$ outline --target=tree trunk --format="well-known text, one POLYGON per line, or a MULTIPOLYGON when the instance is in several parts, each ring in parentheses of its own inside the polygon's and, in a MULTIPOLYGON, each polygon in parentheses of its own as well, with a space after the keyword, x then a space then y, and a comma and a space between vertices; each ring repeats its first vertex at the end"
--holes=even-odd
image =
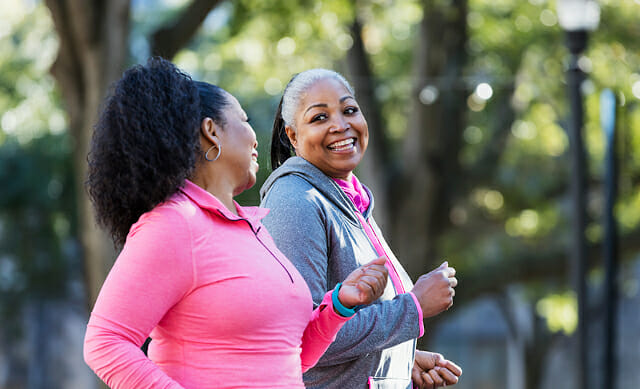
POLYGON ((387 140, 380 107, 375 95, 375 81, 364 46, 362 38, 362 26, 356 17, 350 28, 354 43, 347 53, 346 59, 349 78, 353 85, 357 95, 358 102, 367 120, 369 132, 369 140, 368 149, 363 160, 359 165, 358 170, 361 179, 372 191, 375 195, 375 201, 377 205, 374 209, 376 221, 384 231, 389 224, 388 205, 388 196, 389 180, 392 170, 390 162, 387 140))
POLYGON ((161 56, 165 58, 170 59, 174 57, 180 49, 184 47, 191 39, 204 21, 212 9, 216 7, 222 0, 193 0, 173 21, 164 26, 159 27, 152 35, 150 40, 151 50, 152 54, 161 56))
MULTIPOLYGON (((58 57, 51 70, 63 94, 68 115, 70 132, 75 142, 74 157, 75 175, 78 179, 77 183, 80 235, 83 251, 89 308, 93 306, 102 285, 113 263, 116 254, 109 235, 96 225, 92 207, 84 187, 87 171, 86 160, 93 128, 108 87, 121 76, 128 54, 128 38, 130 26, 130 0, 47 0, 60 41, 58 57)), ((207 15, 221 0, 195 0, 173 19, 153 33, 152 45, 154 52, 161 53, 169 59, 192 38, 207 15)))
POLYGON ((448 215, 459 171, 458 158, 466 108, 466 87, 461 81, 466 58, 465 46, 467 41, 466 21, 467 9, 467 0, 453 0, 450 5, 436 5, 436 1, 424 0, 423 4, 424 16, 420 26, 414 60, 414 83, 411 97, 412 105, 407 134, 403 149, 400 183, 392 187, 403 189, 392 196, 390 206, 394 206, 395 224, 392 238, 400 256, 405 261, 408 272, 414 276, 424 273, 437 265, 441 258, 437 258, 436 240, 448 223, 448 215), (435 87, 439 92, 438 98, 429 105, 420 101, 420 92, 427 86, 435 87))
POLYGON ((84 258, 86 283, 89 307, 93 306, 100 288, 115 258, 114 248, 105 232, 96 225, 91 204, 84 187, 87 171, 86 160, 93 126, 96 121, 100 106, 109 85, 119 77, 125 64, 130 20, 129 15, 130 5, 129 0, 92 1, 82 0, 47 0, 59 38, 60 44, 58 56, 51 70, 59 85, 64 98, 68 115, 70 133, 74 142, 74 164, 77 181, 77 191, 80 237, 84 258))

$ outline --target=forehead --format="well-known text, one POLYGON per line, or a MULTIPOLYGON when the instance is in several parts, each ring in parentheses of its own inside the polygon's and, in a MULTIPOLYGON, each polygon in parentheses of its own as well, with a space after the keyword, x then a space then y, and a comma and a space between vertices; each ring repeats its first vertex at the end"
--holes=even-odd
POLYGON ((313 82, 301 96, 301 107, 303 108, 312 104, 333 102, 333 100, 338 100, 345 96, 351 96, 351 94, 347 88, 339 80, 332 78, 324 78, 313 82))
POLYGON ((225 96, 228 104, 225 108, 225 110, 236 112, 243 112, 243 110, 239 102, 234 96, 229 93, 225 91, 225 96))

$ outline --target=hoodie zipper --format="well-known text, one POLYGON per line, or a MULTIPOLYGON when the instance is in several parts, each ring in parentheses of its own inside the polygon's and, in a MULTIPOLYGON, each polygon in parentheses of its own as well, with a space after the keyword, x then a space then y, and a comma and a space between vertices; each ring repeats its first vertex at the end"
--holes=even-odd
POLYGON ((219 214, 223 216, 226 219, 230 221, 241 221, 239 220, 245 221, 248 225, 250 229, 254 234, 255 237, 260 243, 271 255, 280 265, 284 269, 288 276, 292 284, 294 283, 293 277, 289 271, 280 260, 264 242, 259 238, 258 234, 262 227, 258 227, 258 229, 254 230, 253 226, 248 219, 243 218, 238 216, 238 219, 232 219, 228 217, 219 209, 218 210, 219 214))

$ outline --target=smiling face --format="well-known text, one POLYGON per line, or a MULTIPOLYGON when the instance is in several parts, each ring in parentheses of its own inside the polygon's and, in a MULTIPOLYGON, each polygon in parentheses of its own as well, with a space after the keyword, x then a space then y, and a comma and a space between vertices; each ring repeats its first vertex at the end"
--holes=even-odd
POLYGON ((368 126, 354 97, 341 82, 333 78, 323 78, 312 84, 302 96, 294 116, 294 128, 287 126, 286 130, 297 155, 303 158, 321 170, 330 177, 346 179, 360 162, 366 150, 368 142, 368 126))
POLYGON ((224 169, 236 183, 233 195, 235 196, 243 191, 252 187, 256 181, 256 175, 259 168, 257 161, 258 156, 256 135, 253 129, 249 123, 249 119, 247 115, 240 105, 236 98, 229 94, 226 95, 229 104, 223 110, 225 120, 222 130, 217 133, 222 148, 220 157, 218 163, 224 165, 224 169))

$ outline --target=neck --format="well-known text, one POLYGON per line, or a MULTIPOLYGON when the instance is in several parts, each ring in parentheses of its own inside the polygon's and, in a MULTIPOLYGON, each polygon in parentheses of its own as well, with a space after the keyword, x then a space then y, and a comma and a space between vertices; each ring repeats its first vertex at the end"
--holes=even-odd
POLYGON ((339 179, 350 182, 352 177, 352 173, 351 171, 345 174, 340 174, 328 175, 332 178, 335 179, 339 179))
POLYGON ((197 185, 213 195, 230 211, 236 215, 238 215, 238 213, 233 200, 235 188, 228 182, 222 179, 221 175, 205 175, 200 171, 196 171, 190 179, 193 183, 197 185))

